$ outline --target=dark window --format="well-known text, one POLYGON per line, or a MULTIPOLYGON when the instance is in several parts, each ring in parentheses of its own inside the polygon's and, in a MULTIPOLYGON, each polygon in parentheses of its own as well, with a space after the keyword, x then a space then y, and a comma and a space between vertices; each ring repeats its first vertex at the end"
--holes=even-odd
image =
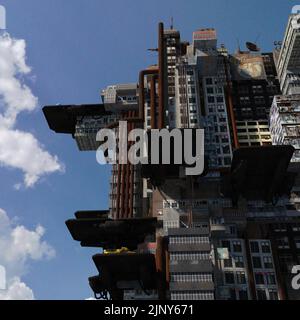
POLYGON ((229 252, 231 251, 230 246, 230 241, 225 240, 223 241, 222 242, 222 246, 223 248, 227 248, 229 252))
MULTIPOLYGON (((230 154, 230 147, 228 146, 224 146, 222 147, 223 153, 224 154, 230 154)), ((239 252, 238 250, 237 252, 239 252)))
POLYGON ((252 257, 253 267, 256 268, 262 268, 261 258, 259 257, 252 257))
POLYGON ((235 257, 235 264, 237 268, 243 268, 244 266, 244 260, 242 256, 237 256, 239 257, 235 257))
POLYGON ((208 103, 215 103, 215 98, 213 96, 209 96, 208 99, 208 103))
POLYGON ((255 253, 259 253, 259 247, 258 242, 250 242, 250 244, 251 252, 255 253))
POLYGON ((261 244, 262 250, 262 252, 265 253, 269 253, 271 252, 270 245, 268 242, 264 242, 261 244))
POLYGON ((265 290, 257 290, 257 299, 260 300, 267 300, 267 298, 265 290))
MULTIPOLYGON (((233 251, 236 252, 242 252, 242 247, 241 242, 237 241, 233 242, 233 251)), ((224 153, 224 150, 223 151, 224 153)))
POLYGON ((207 78, 206 81, 207 86, 208 85, 212 85, 213 83, 213 82, 212 78, 207 78))
POLYGON ((268 274, 267 277, 267 284, 270 285, 276 285, 276 279, 274 274, 268 274))
POLYGON ((269 293, 270 300, 278 300, 278 292, 274 290, 270 290, 269 293))
POLYGON ((213 87, 208 87, 207 90, 208 95, 209 94, 213 94, 214 92, 214 91, 213 87))
POLYGON ((223 97, 218 96, 217 99, 218 104, 219 103, 223 103, 224 101, 223 97))
POLYGON ((239 299, 242 300, 248 300, 248 294, 247 290, 240 290, 239 293, 239 299))
POLYGON ((232 272, 225 272, 225 280, 226 284, 234 284, 234 273, 232 272))
POLYGON ((264 283, 264 278, 263 274, 255 274, 255 281, 257 285, 263 285, 264 283))
POLYGON ((239 272, 235 275, 237 275, 237 283, 240 284, 246 284, 246 277, 245 273, 241 272, 239 272))
POLYGON ((228 268, 232 267, 232 259, 225 259, 224 262, 224 267, 226 268, 230 267, 228 268))
POLYGON ((263 258, 264 264, 264 268, 268 269, 272 269, 273 267, 272 258, 270 257, 265 257, 263 258))

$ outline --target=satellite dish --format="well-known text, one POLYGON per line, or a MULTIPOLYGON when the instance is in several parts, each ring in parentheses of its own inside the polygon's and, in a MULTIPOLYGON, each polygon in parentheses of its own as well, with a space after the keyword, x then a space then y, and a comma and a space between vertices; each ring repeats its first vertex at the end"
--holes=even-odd
POLYGON ((254 43, 250 42, 246 42, 246 45, 247 49, 253 52, 259 52, 260 50, 260 48, 254 43))

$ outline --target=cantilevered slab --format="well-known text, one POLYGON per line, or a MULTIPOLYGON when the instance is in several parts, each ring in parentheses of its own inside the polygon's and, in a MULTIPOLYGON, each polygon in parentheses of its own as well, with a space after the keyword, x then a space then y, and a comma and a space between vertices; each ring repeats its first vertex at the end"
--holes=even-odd
POLYGON ((294 151, 292 146, 269 146, 267 147, 258 147, 240 148, 234 152, 231 169, 231 173, 223 178, 222 187, 222 192, 224 196, 231 196, 235 203, 241 195, 248 200, 262 200, 270 202, 279 197, 289 193, 291 186, 291 178, 287 170, 294 151))
POLYGON ((106 112, 103 104, 90 104, 86 105, 65 105, 47 106, 43 107, 43 112, 49 126, 49 128, 57 133, 74 134, 76 122, 77 122, 77 117, 86 116, 102 116, 111 114, 110 112, 106 112))
POLYGON ((156 269, 155 255, 151 254, 122 253, 120 254, 98 254, 93 256, 93 260, 99 272, 102 282, 102 286, 108 290, 117 288, 120 289, 130 289, 135 287, 134 281, 135 282, 144 289, 154 289, 157 287, 156 278, 157 274, 156 269))
POLYGON ((66 221, 66 224, 74 240, 80 241, 82 246, 87 247, 101 247, 105 249, 115 249, 123 247, 127 247, 130 249, 136 249, 138 245, 144 241, 146 236, 155 233, 157 222, 156 218, 133 219, 121 220, 108 220, 104 218, 91 218, 89 219, 85 218, 83 219, 74 219, 66 221))
POLYGON ((109 216, 109 211, 107 210, 100 210, 96 211, 77 211, 75 214, 76 219, 100 219, 111 220, 107 217, 109 216))

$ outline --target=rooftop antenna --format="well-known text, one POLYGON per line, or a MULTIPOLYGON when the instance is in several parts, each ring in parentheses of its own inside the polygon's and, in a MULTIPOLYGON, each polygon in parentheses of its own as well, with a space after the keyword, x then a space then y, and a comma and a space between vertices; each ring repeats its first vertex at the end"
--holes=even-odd
POLYGON ((240 42, 239 38, 237 38, 238 51, 240 54, 241 51, 240 42))
POLYGON ((174 24, 174 20, 172 15, 171 20, 171 22, 170 29, 173 30, 174 24))
POLYGON ((257 45, 258 45, 258 40, 260 39, 261 35, 261 34, 260 32, 256 38, 254 43, 257 45))

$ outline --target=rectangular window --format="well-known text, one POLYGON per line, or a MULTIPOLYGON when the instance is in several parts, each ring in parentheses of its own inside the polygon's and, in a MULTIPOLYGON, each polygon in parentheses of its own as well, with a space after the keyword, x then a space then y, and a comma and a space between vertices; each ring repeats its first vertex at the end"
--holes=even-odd
POLYGON ((230 241, 225 240, 223 241, 222 242, 222 246, 223 248, 227 248, 229 252, 231 251, 230 242, 230 241))
POLYGON ((246 284, 246 276, 244 272, 237 272, 236 276, 237 278, 237 283, 240 284, 246 284))
POLYGON ((244 260, 243 256, 237 256, 233 259, 235 260, 235 264, 236 268, 244 268, 244 260))
POLYGON ((260 300, 267 300, 267 298, 266 291, 262 289, 263 290, 257 290, 257 299, 260 300))
POLYGON ((264 264, 264 268, 268 269, 272 269, 273 268, 273 264, 272 259, 271 257, 264 257, 263 260, 264 264))
POLYGON ((253 267, 257 269, 262 268, 261 258, 259 257, 252 257, 253 267))
MULTIPOLYGON (((242 246, 240 241, 234 241, 233 244, 233 251, 236 252, 242 252, 242 246)), ((224 150, 223 151, 224 153, 224 150)))
POLYGON ((264 278, 263 274, 257 273, 255 275, 255 283, 258 285, 262 285, 266 284, 264 282, 264 278))
POLYGON ((228 284, 234 284, 234 273, 232 272, 225 272, 225 283, 228 284))
POLYGON ((248 294, 247 290, 239 290, 239 299, 242 300, 248 300, 248 294))
POLYGON ((231 268, 232 266, 232 259, 225 259, 224 262, 224 268, 231 268))
POLYGON ((259 253, 259 247, 258 242, 254 241, 251 241, 250 244, 251 252, 254 253, 259 253))
POLYGON ((206 84, 208 85, 212 85, 213 83, 213 82, 212 78, 206 78, 206 84))
POLYGON ((267 284, 270 285, 276 285, 276 281, 275 274, 271 273, 272 274, 267 274, 266 279, 267 277, 267 284))
POLYGON ((288 237, 285 237, 277 239, 278 248, 281 249, 288 249, 290 248, 289 243, 288 237))
POLYGON ((215 99, 214 96, 209 96, 208 99, 208 103, 215 103, 215 99))
POLYGON ((262 252, 265 253, 269 253, 271 252, 270 243, 268 242, 262 242, 261 244, 262 252))
POLYGON ((207 89, 207 93, 210 94, 214 94, 214 90, 213 87, 208 87, 207 89))
POLYGON ((278 300, 278 292, 275 290, 269 290, 269 300, 278 300))

